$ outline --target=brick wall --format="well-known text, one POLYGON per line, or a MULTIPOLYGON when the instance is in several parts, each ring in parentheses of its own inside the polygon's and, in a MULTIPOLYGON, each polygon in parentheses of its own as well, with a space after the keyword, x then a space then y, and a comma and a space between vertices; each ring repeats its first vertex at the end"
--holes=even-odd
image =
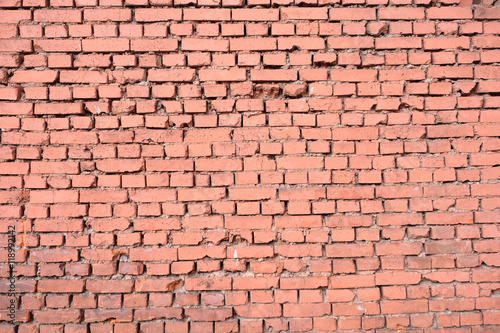
POLYGON ((500 331, 500 227, 500 9, 490 1, 482 6, 456 0, 295 0, 144 0, 0 0, 0 220, 1 332, 16 333, 261 332, 318 331, 495 333, 500 331), (15 298, 9 294, 9 250, 15 250, 15 298), (15 325, 9 322, 10 300, 15 301, 15 325), (16 242, 11 244, 8 231, 15 228, 16 242))

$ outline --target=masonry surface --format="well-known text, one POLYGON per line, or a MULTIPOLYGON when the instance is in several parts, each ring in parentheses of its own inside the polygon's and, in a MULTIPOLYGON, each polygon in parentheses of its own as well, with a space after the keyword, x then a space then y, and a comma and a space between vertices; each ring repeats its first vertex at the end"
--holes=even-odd
POLYGON ((500 329, 500 7, 429 0, 246 0, 10 0, 0 0, 0 292, 0 332, 19 333, 323 332, 498 333, 500 329), (15 228, 16 324, 8 323, 8 230, 15 228))

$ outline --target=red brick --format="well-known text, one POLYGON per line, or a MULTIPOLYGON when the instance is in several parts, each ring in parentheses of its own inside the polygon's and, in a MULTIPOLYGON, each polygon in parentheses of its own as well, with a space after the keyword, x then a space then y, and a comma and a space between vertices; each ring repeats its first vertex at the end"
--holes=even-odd
POLYGON ((274 251, 273 247, 269 246, 242 246, 238 247, 228 247, 227 252, 228 257, 235 258, 245 259, 250 258, 269 258, 274 255, 274 251))
POLYGON ((279 9, 269 9, 265 8, 261 9, 255 9, 232 9, 231 14, 231 19, 234 21, 278 21, 280 16, 279 9))
POLYGON ((437 19, 444 20, 467 19, 472 19, 472 10, 469 8, 439 8, 436 7, 427 9, 427 18, 433 20, 437 19))
POLYGON ((202 259, 206 257, 216 259, 221 259, 226 257, 226 248, 222 246, 210 246, 212 247, 204 246, 200 246, 196 247, 185 247, 179 249, 179 260, 193 260, 202 259))
POLYGON ((396 49, 420 49, 422 46, 422 39, 418 37, 393 37, 389 38, 375 38, 375 49, 389 49, 387 50, 396 49))
POLYGON ((314 216, 307 216, 280 216, 275 218, 276 228, 303 228, 320 227, 322 224, 322 219, 320 215, 314 216))
POLYGON ((57 309, 59 310, 54 310, 34 311, 34 320, 42 324, 50 324, 63 323, 61 324, 70 323, 78 323, 82 318, 80 310, 64 309, 57 309))
POLYGON ((276 38, 231 38, 230 41, 230 51, 270 51, 277 50, 277 42, 276 38))
POLYGON ((238 69, 235 68, 226 70, 222 69, 202 69, 199 71, 200 81, 216 81, 220 82, 237 81, 245 81, 247 77, 245 69, 238 69))
MULTIPOLYGON (((18 10, 0 10, 0 22, 3 24, 7 24, 18 23, 21 21, 26 20, 30 20, 32 16, 31 17, 31 12, 28 10, 16 9, 18 10)), ((3 6, 2 4, 2 7, 11 7, 9 6, 3 6)))
POLYGON ((366 127, 362 132, 356 129, 346 128, 337 128, 333 129, 333 140, 342 140, 342 141, 346 140, 348 141, 353 140, 357 141, 362 140, 373 140, 378 138, 378 129, 374 127, 366 127))
POLYGON ((332 8, 329 12, 329 17, 330 21, 341 21, 346 20, 350 21, 365 20, 376 20, 376 9, 372 8, 332 8))
POLYGON ((297 78, 297 71, 293 69, 283 70, 261 69, 263 70, 251 70, 251 77, 252 81, 260 82, 273 81, 295 81, 297 78))
POLYGON ((165 69, 152 69, 148 71, 148 76, 149 80, 157 82, 190 82, 194 81, 195 73, 194 69, 173 69, 169 70, 165 69))
POLYGON ((470 67, 461 67, 463 68, 457 67, 433 67, 428 69, 428 77, 431 78, 472 78, 473 76, 473 69, 470 67))
POLYGON ((369 257, 373 255, 374 251, 373 245, 369 244, 338 244, 334 245, 326 245, 326 253, 327 257, 332 257, 336 258, 345 257, 369 257))
POLYGON ((367 49, 374 48, 375 44, 374 43, 374 37, 329 37, 327 40, 327 48, 332 49, 367 49))
POLYGON ((155 51, 159 52, 174 51, 178 51, 178 41, 174 39, 132 39, 130 46, 131 51, 142 52, 155 51))
MULTIPOLYGON (((0 130, 0 229, 16 226, 15 270, 19 279, 16 292, 40 294, 22 297, 18 312, 19 332, 106 331, 135 332, 387 331, 393 330, 494 332, 497 325, 495 289, 499 279, 499 183, 499 83, 500 11, 489 2, 475 7, 471 0, 436 4, 391 1, 387 7, 373 1, 305 1, 289 2, 181 0, 4 0, 0 6, 0 130)), ((10 253, 4 245, 0 258, 7 263, 10 253)), ((0 276, 8 276, 9 265, 0 265, 0 276)), ((9 281, 0 284, 1 292, 8 292, 9 281)))
POLYGON ((278 50, 292 50, 296 48, 300 48, 302 50, 321 50, 325 49, 325 43, 323 38, 313 37, 298 37, 294 38, 278 38, 278 50))
POLYGON ((426 253, 431 254, 456 253, 468 253, 472 252, 472 246, 470 241, 445 241, 443 240, 438 242, 426 243, 425 247, 426 253))
POLYGON ((322 316, 331 314, 332 310, 330 304, 301 304, 283 304, 283 317, 303 317, 322 316))
POLYGON ((232 310, 227 308, 221 308, 217 309, 185 309, 185 315, 189 317, 191 321, 224 321, 232 316, 232 310))
POLYGON ((183 227, 187 229, 200 229, 211 228, 209 229, 218 228, 223 228, 223 220, 222 216, 194 216, 192 217, 188 217, 184 219, 183 223, 183 227))
POLYGON ((387 70, 380 70, 379 74, 380 80, 385 81, 392 81, 413 80, 417 81, 418 80, 422 80, 425 78, 425 74, 423 70, 414 68, 416 69, 387 70))
POLYGON ((124 159, 122 160, 104 160, 96 162, 96 167, 97 169, 106 173, 120 173, 135 172, 143 170, 144 161, 141 159, 124 159))
POLYGON ((32 41, 28 40, 3 40, 0 44, 0 52, 31 52, 33 49, 32 41))
POLYGON ((280 9, 281 15, 281 20, 324 20, 328 18, 327 8, 288 8, 284 7, 280 9))
POLYGON ((49 220, 45 220, 37 219, 34 225, 36 232, 74 232, 83 231, 84 227, 83 221, 75 219, 69 220, 55 220, 53 219, 49 220))
MULTIPOLYGON (((3 100, 8 100, 15 101, 20 99, 21 89, 17 87, 16 88, 12 88, 6 87, 4 88, 0 88, 0 99, 3 100)), ((20 107, 22 105, 21 103, 20 107)))
MULTIPOLYGON (((375 287, 375 277, 372 273, 371 275, 345 275, 333 276, 329 278, 329 289, 359 288, 368 287, 375 287)), ((348 292, 347 295, 342 295, 343 301, 348 301, 352 300, 350 295, 348 292)), ((339 290, 335 290, 335 292, 339 292, 339 290)))
POLYGON ((136 230, 144 230, 148 231, 155 230, 173 230, 180 229, 181 221, 176 218, 168 217, 170 218, 161 218, 149 219, 145 218, 141 219, 136 218, 133 223, 136 230))
POLYGON ((230 9, 210 9, 195 8, 191 9, 183 9, 183 19, 189 21, 229 21, 231 18, 231 13, 230 9))
POLYGON ((378 18, 382 20, 423 20, 425 17, 425 10, 422 8, 408 8, 388 7, 383 8, 379 8, 377 14, 378 12, 378 18))
POLYGON ((140 280, 136 280, 134 289, 138 292, 152 292, 171 291, 181 287, 183 282, 178 279, 142 279, 140 280))
POLYGON ((88 292, 95 293, 130 293, 133 288, 133 281, 131 280, 88 280, 86 284, 86 288, 88 292))
POLYGON ((237 315, 244 318, 265 318, 280 317, 282 313, 280 305, 276 304, 257 304, 255 305, 248 305, 234 306, 234 310, 237 315))
POLYGON ((400 243, 376 244, 375 246, 376 250, 376 254, 381 256, 402 255, 417 255, 421 253, 423 248, 423 244, 418 242, 413 242, 411 243, 400 243))
MULTIPOLYGON (((42 191, 32 191, 29 193, 30 199, 30 203, 59 203, 78 202, 79 195, 78 191, 68 190, 46 190, 42 191)), ((45 186, 40 186, 41 189, 45 186)))
POLYGON ((185 286, 186 290, 230 290, 232 283, 232 278, 185 278, 185 286))
POLYGON ((37 174, 78 174, 80 170, 79 169, 79 162, 31 162, 31 172, 37 174))
POLYGON ((158 22, 174 20, 179 21, 182 19, 182 9, 167 8, 163 8, 136 8, 134 18, 135 16, 136 21, 141 22, 158 22))
POLYGON ((403 301, 381 301, 380 304, 382 314, 389 314, 410 313, 423 313, 428 311, 429 307, 427 300, 407 300, 403 301))
POLYGON ((419 284, 422 279, 420 273, 412 272, 393 272, 389 273, 375 273, 375 281, 376 285, 404 285, 419 284))
POLYGON ((44 9, 38 9, 34 11, 34 21, 39 22, 45 22, 54 23, 58 22, 77 23, 82 23, 82 10, 66 10, 44 9))
POLYGON ((174 201, 177 197, 175 190, 171 189, 139 189, 130 191, 129 196, 130 200, 136 202, 155 202, 174 201))
POLYGON ((61 71, 59 81, 62 83, 107 83, 108 79, 106 74, 96 71, 61 71))
POLYGON ((126 22, 132 20, 132 13, 131 9, 107 9, 101 8, 103 9, 84 9, 84 21, 117 21, 126 22))
POLYGON ((127 202, 127 192, 119 190, 118 191, 108 190, 103 191, 85 190, 80 190, 80 201, 83 202, 93 203, 110 202, 127 202))
MULTIPOLYGON (((20 66, 21 62, 21 58, 19 55, 11 54, 2 54, 4 55, 0 55, 0 64, 5 67, 11 67, 15 68, 20 66)), ((9 43, 8 41, 4 41, 4 44, 2 50, 8 50, 10 49, 15 50, 17 45, 18 46, 27 45, 24 43, 9 43)), ((28 42, 29 49, 31 49, 31 44, 32 43, 28 42)), ((3 75, 3 79, 5 80, 7 76, 3 75)))
POLYGON ((123 38, 114 38, 110 39, 82 39, 82 48, 84 52, 122 52, 130 50, 130 40, 123 38))
POLYGON ((111 317, 120 322, 132 321, 132 309, 119 309, 121 310, 113 309, 90 309, 84 311, 85 317, 85 321, 90 323, 95 322, 102 322, 110 319, 111 317))
POLYGON ((178 201, 199 201, 214 200, 218 200, 222 199, 226 197, 226 190, 223 188, 214 188, 210 189, 178 189, 178 201))
POLYGON ((55 104, 51 103, 49 104, 35 104, 35 115, 45 115, 78 114, 83 114, 84 112, 82 103, 59 103, 55 104))
POLYGON ((268 289, 277 288, 279 284, 279 277, 234 277, 233 280, 233 290, 261 290, 268 289))
POLYGON ((470 42, 469 38, 465 37, 451 37, 447 38, 424 38, 423 42, 423 46, 425 50, 433 50, 460 49, 468 49, 470 46, 470 42))
POLYGON ((353 82, 376 81, 377 75, 377 70, 368 70, 362 69, 360 70, 332 70, 330 73, 330 78, 336 81, 353 82))
POLYGON ((281 157, 277 159, 277 168, 280 169, 290 170, 305 169, 318 169, 323 168, 324 162, 322 157, 315 157, 312 156, 308 157, 281 157))
POLYGON ((473 218, 472 213, 457 213, 435 212, 430 212, 426 214, 425 220, 427 224, 473 224, 473 218))
POLYGON ((225 219, 225 225, 226 229, 267 229, 271 228, 272 224, 272 217, 268 216, 226 216, 225 219))
POLYGON ((51 83, 56 81, 58 77, 58 71, 48 70, 39 71, 31 70, 21 70, 15 72, 11 79, 11 82, 18 83, 51 83))
POLYGON ((407 214, 401 213, 403 214, 381 214, 377 216, 377 224, 382 226, 387 225, 418 225, 424 223, 422 215, 418 214, 407 214))
POLYGON ((62 262, 77 261, 79 257, 77 250, 73 249, 58 250, 50 249, 44 250, 35 250, 31 251, 30 255, 31 261, 36 262, 62 262))
POLYGON ((85 285, 85 281, 75 280, 43 280, 38 282, 37 289, 38 292, 47 293, 79 293, 84 292, 85 285))

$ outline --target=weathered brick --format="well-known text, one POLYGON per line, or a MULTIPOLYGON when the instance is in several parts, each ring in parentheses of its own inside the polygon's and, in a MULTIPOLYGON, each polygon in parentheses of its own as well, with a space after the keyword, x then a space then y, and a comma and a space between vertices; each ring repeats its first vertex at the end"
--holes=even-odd
POLYGON ((0 115, 5 116, 11 115, 12 116, 17 115, 21 116, 22 115, 29 115, 33 113, 33 104, 31 103, 18 103, 0 102, 0 115))
POLYGON ((115 38, 113 39, 86 39, 82 40, 82 48, 84 52, 122 52, 130 50, 130 40, 125 38, 115 38))
POLYGON ((350 21, 365 20, 374 20, 377 18, 376 13, 376 9, 372 8, 332 8, 329 12, 329 19, 332 21, 341 21, 346 20, 350 21))
POLYGON ((195 75, 195 70, 191 69, 173 69, 169 70, 163 69, 153 69, 148 71, 148 76, 149 80, 157 82, 190 82, 194 81, 195 75))
POLYGON ((30 259, 34 262, 63 262, 78 261, 79 256, 77 249, 46 249, 44 250, 34 250, 30 252, 30 259))
POLYGON ((201 290, 231 290, 232 280, 231 278, 185 278, 185 286, 186 290, 192 290, 196 291, 201 290))
POLYGON ((81 319, 81 313, 79 310, 67 309, 57 309, 59 310, 54 310, 34 311, 34 320, 42 324, 59 324, 74 323, 78 323, 81 319))
POLYGON ((136 8, 134 12, 134 16, 136 21, 141 22, 158 22, 175 20, 176 21, 180 21, 182 18, 182 9, 166 8, 136 8))
POLYGON ((54 115, 77 114, 84 114, 84 109, 82 103, 48 103, 44 104, 35 104, 35 109, 34 111, 35 115, 54 115))
POLYGON ((277 49, 277 38, 230 38, 230 51, 272 51, 277 49))
POLYGON ((132 10, 124 8, 122 9, 108 9, 102 8, 100 9, 84 9, 83 13, 85 21, 111 21, 126 22, 132 20, 132 10))
POLYGON ((43 22, 56 23, 60 22, 75 23, 82 23, 82 10, 47 9, 36 9, 33 16, 35 22, 43 22))

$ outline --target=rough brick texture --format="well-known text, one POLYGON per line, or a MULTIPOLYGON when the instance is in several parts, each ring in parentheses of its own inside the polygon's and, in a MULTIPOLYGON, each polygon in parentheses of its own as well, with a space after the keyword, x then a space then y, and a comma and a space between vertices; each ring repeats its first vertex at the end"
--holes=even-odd
POLYGON ((500 7, 492 1, 424 0, 113 0, 0 0, 0 220, 1 332, 127 333, 216 332, 326 332, 494 333, 500 331, 500 65, 500 7), (7 226, 16 226, 17 326, 7 322, 7 226))

